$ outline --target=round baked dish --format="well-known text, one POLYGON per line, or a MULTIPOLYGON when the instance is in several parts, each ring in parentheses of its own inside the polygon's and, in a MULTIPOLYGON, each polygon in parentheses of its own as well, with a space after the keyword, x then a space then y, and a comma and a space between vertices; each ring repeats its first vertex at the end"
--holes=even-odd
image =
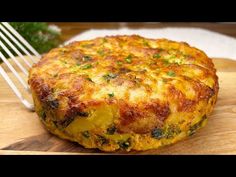
POLYGON ((72 43, 66 46, 54 49, 42 57, 40 61, 31 68, 29 78, 29 83, 32 93, 36 111, 43 123, 49 131, 58 136, 78 143, 87 148, 97 148, 103 151, 129 150, 148 150, 171 144, 195 133, 197 129, 203 127, 216 102, 219 88, 217 74, 211 59, 202 51, 182 42, 176 42, 165 39, 149 39, 135 35, 127 36, 110 36, 72 43))

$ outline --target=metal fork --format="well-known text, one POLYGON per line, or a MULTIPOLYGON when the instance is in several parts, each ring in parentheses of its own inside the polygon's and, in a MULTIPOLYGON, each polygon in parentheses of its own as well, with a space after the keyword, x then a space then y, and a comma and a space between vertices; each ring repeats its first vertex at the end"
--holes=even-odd
POLYGON ((9 23, 5 22, 0 22, 0 46, 4 51, 7 54, 3 54, 0 50, 0 58, 6 66, 4 68, 0 63, 0 73, 8 84, 15 94, 20 100, 26 108, 33 111, 34 109, 34 105, 29 101, 25 97, 17 84, 11 79, 9 75, 6 71, 8 69, 12 72, 17 81, 22 85, 24 90, 29 96, 31 93, 29 87, 27 83, 28 73, 29 68, 32 67, 32 64, 37 62, 41 56, 9 23), (24 77, 20 75, 17 71, 18 70, 19 70, 23 73, 24 77), (13 63, 6 59, 11 58, 14 63, 15 64, 10 64, 13 63), (13 52, 14 50, 14 55, 10 50, 8 49, 12 49, 13 52), (22 59, 23 63, 19 61, 22 59))

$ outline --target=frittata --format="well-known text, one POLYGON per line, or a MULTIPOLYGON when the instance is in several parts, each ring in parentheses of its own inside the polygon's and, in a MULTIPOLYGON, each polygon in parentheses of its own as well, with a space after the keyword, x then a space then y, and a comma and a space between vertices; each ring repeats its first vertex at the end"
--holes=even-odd
POLYGON ((115 151, 119 150, 126 151, 135 150, 140 151, 157 148, 174 143, 193 134, 200 128, 204 126, 216 102, 219 88, 218 79, 212 60, 202 51, 183 42, 177 42, 165 39, 150 39, 135 35, 122 35, 101 37, 91 40, 78 41, 62 47, 53 49, 42 57, 40 61, 31 68, 28 82, 31 88, 36 111, 46 128, 55 135, 78 143, 86 148, 97 148, 103 151, 115 151))

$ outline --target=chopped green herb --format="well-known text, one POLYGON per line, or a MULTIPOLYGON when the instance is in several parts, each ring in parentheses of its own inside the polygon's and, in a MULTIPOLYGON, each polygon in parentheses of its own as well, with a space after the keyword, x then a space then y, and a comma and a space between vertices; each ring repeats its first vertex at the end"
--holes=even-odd
POLYGON ((74 121, 75 117, 76 116, 65 116, 65 120, 61 121, 59 121, 56 123, 57 127, 66 128, 68 126, 74 121))
POLYGON ((127 58, 125 59, 127 63, 131 63, 133 61, 129 58, 127 58))
POLYGON ((82 64, 78 63, 75 65, 79 66, 82 64))
POLYGON ((170 55, 170 59, 176 58, 176 55, 172 55, 171 57, 170 55))
POLYGON ((169 61, 167 60, 163 60, 164 65, 166 66, 170 65, 169 61))
POLYGON ((81 67, 82 70, 83 68, 83 70, 92 68, 92 65, 91 64, 87 64, 81 67))
POLYGON ((165 84, 167 81, 167 79, 166 78, 162 78, 162 80, 165 84))
POLYGON ((109 74, 103 75, 103 78, 107 81, 109 82, 110 80, 116 78, 118 76, 116 74, 110 73, 109 74))
POLYGON ((168 138, 173 138, 174 136, 175 135, 180 134, 178 133, 182 133, 181 132, 180 128, 176 125, 171 124, 171 126, 170 124, 166 130, 165 136, 168 140, 168 138))
POLYGON ((170 126, 164 128, 164 129, 157 128, 152 131, 151 134, 152 137, 158 139, 165 138, 170 139, 168 138, 173 138, 174 136, 179 134, 180 132, 181 134, 181 131, 179 127, 176 125, 173 124, 169 125, 170 126))
POLYGON ((180 65, 182 61, 176 61, 171 63, 174 63, 172 64, 180 65))
POLYGON ((204 115, 201 120, 197 123, 190 127, 189 132, 188 131, 189 136, 193 136, 191 135, 195 134, 196 130, 201 127, 203 122, 204 122, 205 119, 207 119, 206 115, 204 115))
POLYGON ((167 75, 172 77, 176 76, 176 75, 174 71, 169 71, 168 70, 167 75))
POLYGON ((189 136, 191 136, 197 132, 195 131, 199 128, 199 124, 198 123, 190 127, 189 132, 188 131, 189 136))
POLYGON ((160 58, 161 57, 160 54, 155 54, 154 53, 153 58, 160 58))
POLYGON ((125 60, 127 63, 131 63, 132 61, 132 57, 133 56, 129 55, 125 58, 125 60))
POLYGON ((104 50, 98 50, 97 52, 100 56, 104 56, 104 50))
POLYGON ((88 117, 89 115, 89 113, 88 112, 84 112, 80 111, 81 112, 77 112, 77 115, 81 117, 88 117))
POLYGON ((118 63, 116 64, 120 66, 124 63, 120 61, 119 61, 115 62, 118 63))
POLYGON ((64 128, 68 126, 74 121, 77 116, 80 116, 82 118, 86 118, 90 115, 89 114, 88 112, 83 112, 79 111, 79 112, 72 110, 72 112, 69 112, 71 113, 65 115, 64 118, 64 120, 62 121, 58 121, 56 124, 56 125, 62 127, 60 128, 64 128))
POLYGON ((100 144, 103 145, 108 143, 108 140, 104 137, 100 135, 97 135, 98 139, 97 139, 100 144))
POLYGON ((87 77, 89 78, 86 78, 88 81, 93 82, 91 78, 87 77))
POLYGON ((95 44, 82 44, 81 47, 85 48, 89 48, 93 46, 95 44))
POLYGON ((190 58, 192 56, 190 55, 183 54, 184 58, 190 58))
POLYGON ((105 38, 103 38, 103 43, 106 43, 107 41, 107 39, 105 38))
POLYGON ((164 134, 163 130, 159 128, 155 128, 151 133, 151 135, 153 138, 160 139, 162 138, 164 134))
POLYGON ((48 97, 46 103, 47 101, 47 104, 50 108, 55 109, 57 109, 59 107, 59 103, 58 99, 55 99, 51 97, 48 97))
POLYGON ((58 122, 56 121, 52 121, 55 126, 58 127, 59 127, 58 122))
POLYGON ((88 131, 84 131, 83 133, 82 131, 82 135, 86 138, 89 138, 90 137, 90 133, 88 131))
POLYGON ((149 43, 145 40, 143 40, 143 44, 146 46, 149 46, 149 43))
POLYGON ((67 64, 67 62, 63 60, 62 63, 67 64))
POLYGON ((114 93, 112 93, 114 92, 110 93, 107 95, 111 98, 114 97, 114 93))
POLYGON ((90 61, 92 58, 89 56, 83 56, 83 61, 90 61))
POLYGON ((42 110, 39 112, 39 115, 44 121, 46 117, 46 114, 44 110, 42 110))
POLYGON ((112 135, 115 133, 116 129, 117 128, 113 125, 107 129, 107 134, 112 135))
POLYGON ((58 76, 58 74, 54 74, 53 76, 54 78, 58 76))
POLYGON ((131 143, 130 144, 130 139, 129 139, 125 141, 119 141, 118 143, 121 149, 126 149, 130 147, 131 143))
POLYGON ((162 48, 157 48, 157 50, 160 52, 165 50, 162 48))

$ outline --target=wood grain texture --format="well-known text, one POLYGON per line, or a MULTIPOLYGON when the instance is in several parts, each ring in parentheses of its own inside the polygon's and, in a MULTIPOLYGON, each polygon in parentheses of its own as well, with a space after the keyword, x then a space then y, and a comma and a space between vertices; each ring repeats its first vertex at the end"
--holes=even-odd
MULTIPOLYGON (((36 114, 25 109, 1 76, 0 77, 0 154, 78 154, 110 154, 108 153, 103 153, 95 149, 86 149, 76 143, 72 143, 68 141, 60 139, 53 135, 47 132, 39 120, 36 114)), ((236 62, 232 60, 222 59, 215 59, 213 60, 218 71, 220 89, 217 103, 209 119, 208 124, 194 135, 173 145, 167 146, 157 150, 152 150, 141 152, 129 152, 129 154, 236 154, 236 76, 236 62)), ((117 154, 128 154, 124 152, 117 152, 117 154)))

